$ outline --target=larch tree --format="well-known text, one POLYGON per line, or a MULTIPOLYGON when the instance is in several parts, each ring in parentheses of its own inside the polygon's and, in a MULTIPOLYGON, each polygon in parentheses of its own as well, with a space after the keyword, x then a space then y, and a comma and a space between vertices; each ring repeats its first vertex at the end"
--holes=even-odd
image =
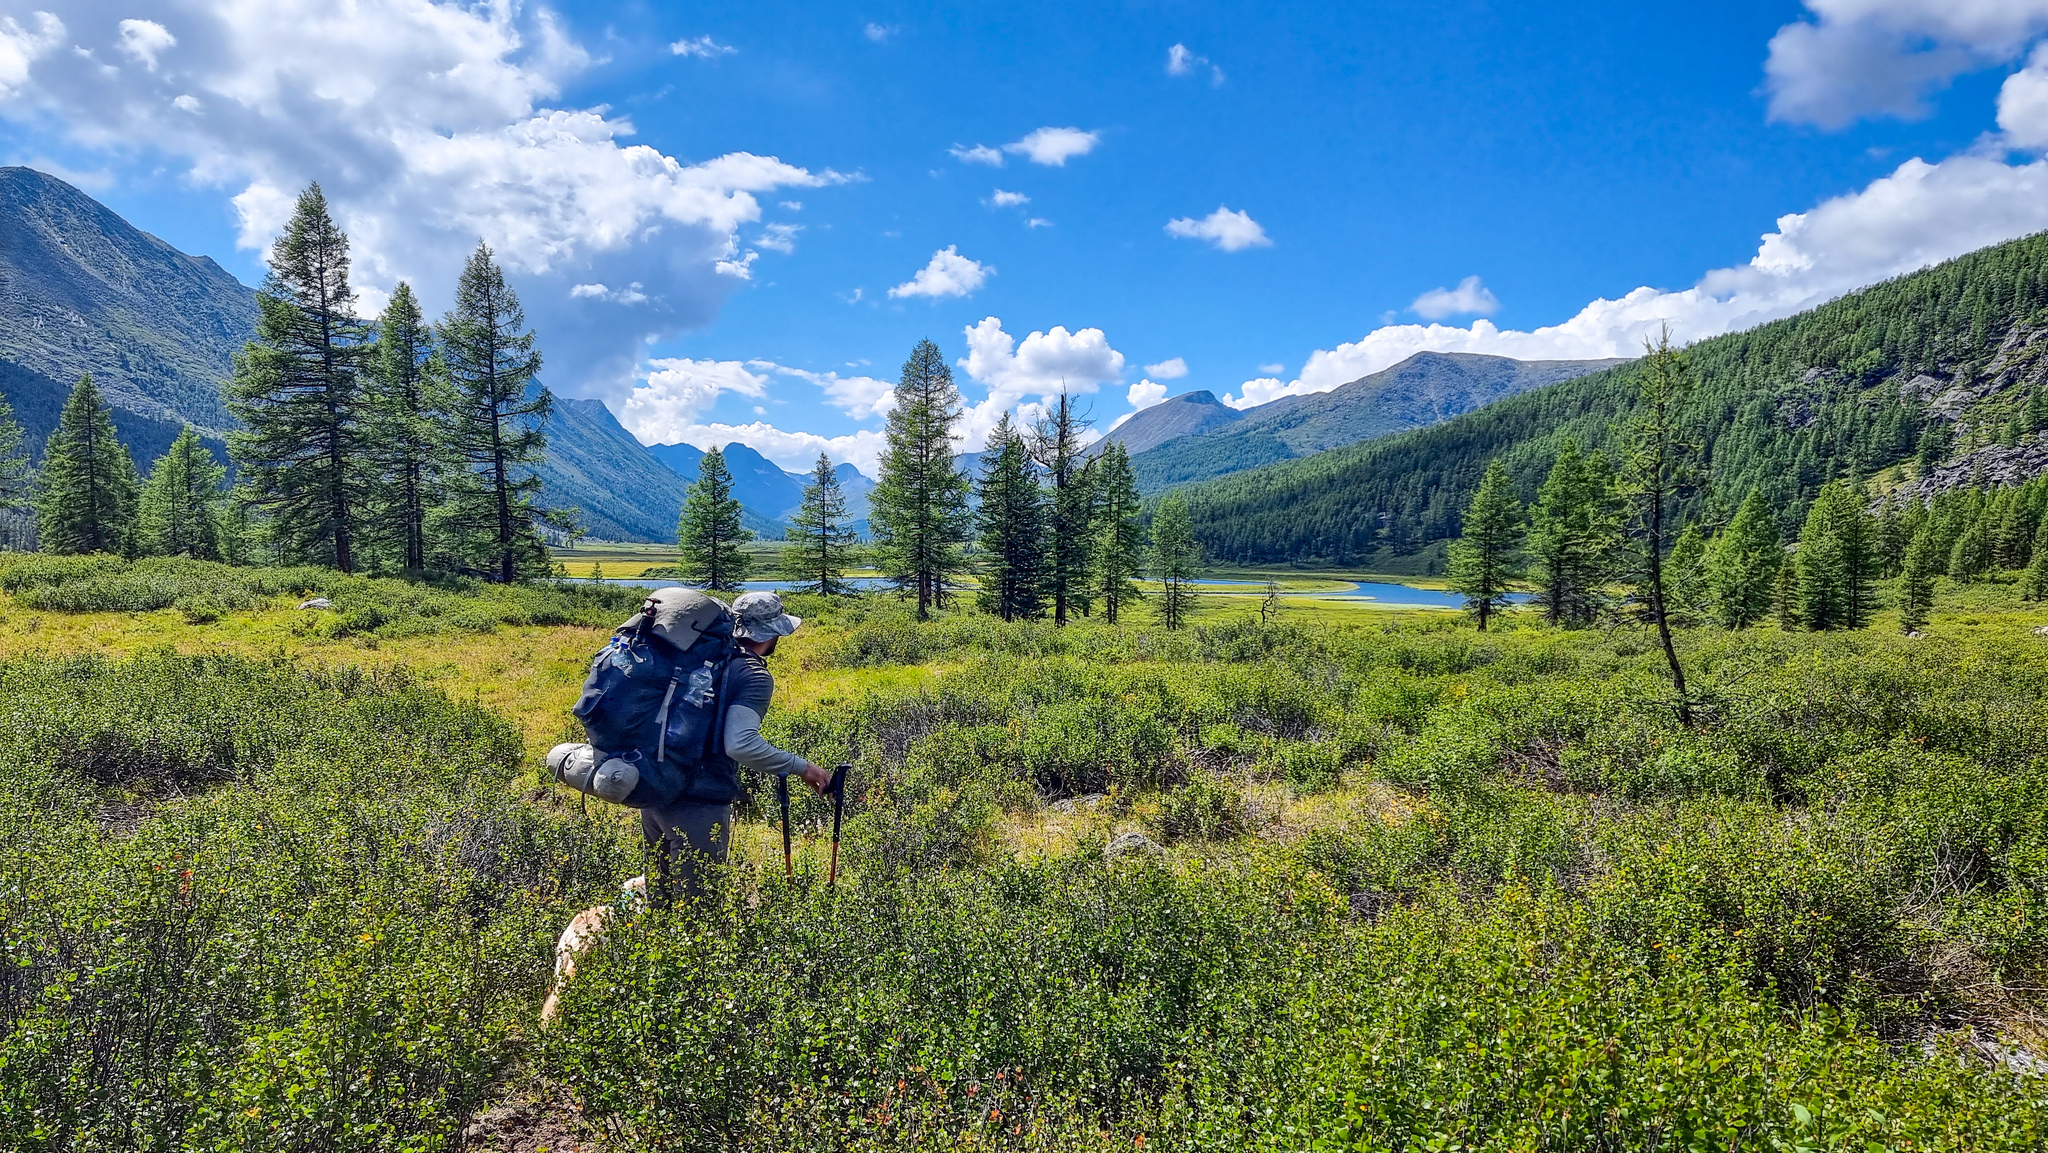
POLYGON ((787 543, 781 554, 781 569, 787 578, 820 595, 841 595, 851 590, 843 575, 851 564, 855 533, 848 525, 847 499, 829 456, 821 453, 816 461, 799 506, 785 535, 787 543))
POLYGON ((1195 536, 1186 502, 1180 493, 1172 492, 1165 497, 1155 513, 1152 528, 1152 562, 1154 574, 1163 586, 1156 607, 1162 624, 1171 630, 1183 627, 1192 613, 1196 596, 1192 582, 1201 560, 1201 546, 1195 536))
POLYGON ((1688 626, 1697 626, 1706 620, 1711 610, 1711 595, 1707 569, 1708 539, 1696 524, 1687 524, 1678 535, 1666 563, 1669 580, 1669 604, 1675 622, 1688 626))
POLYGON ((133 549, 139 484, 134 463, 126 447, 118 440, 111 415, 89 372, 74 387, 47 442, 36 501, 40 550, 59 554, 128 553, 133 549))
POLYGON ((1095 590, 1102 604, 1107 623, 1118 624, 1124 606, 1142 597, 1135 581, 1144 566, 1145 537, 1140 520, 1142 505, 1128 451, 1121 442, 1113 441, 1097 456, 1095 546, 1092 573, 1095 590))
POLYGON ((988 437, 982 455, 975 520, 978 533, 979 573, 978 607, 1006 621, 1040 616, 1043 612, 1046 559, 1046 502, 1025 443, 1006 412, 988 437))
POLYGON ((1935 585, 1942 566, 1938 538, 1924 526, 1909 542, 1903 559, 1898 591, 1898 601, 1901 632, 1910 633, 1920 631, 1926 624, 1932 609, 1935 585))
POLYGON ((1088 422, 1078 412, 1070 394, 1063 390, 1049 412, 1036 424, 1027 442, 1052 491, 1048 503, 1048 563, 1044 577, 1056 625, 1064 625, 1081 600, 1087 596, 1093 513, 1092 475, 1084 471, 1080 437, 1088 422))
POLYGON ((924 339, 911 351, 894 391, 895 404, 888 416, 878 483, 870 495, 870 523, 881 567, 901 587, 915 591, 918 619, 927 620, 935 607, 943 607, 947 578, 965 567, 960 550, 972 525, 967 506, 969 480, 954 461, 953 432, 962 415, 961 400, 949 367, 935 344, 924 339))
POLYGON ((1860 508, 1850 483, 1838 480, 1824 487, 1811 505, 1801 531, 1798 570, 1798 592, 1801 621, 1806 627, 1817 630, 1864 627, 1876 608, 1876 575, 1879 563, 1872 520, 1860 508))
POLYGON ((408 282, 399 281, 380 319, 377 340, 368 359, 366 406, 370 430, 365 449, 377 475, 376 513, 384 534, 396 545, 402 567, 414 570, 426 568, 429 551, 428 514, 440 504, 453 436, 453 401, 443 364, 434 347, 432 335, 408 282))
POLYGON ((1672 634, 1665 561, 1675 527, 1677 502, 1693 484, 1697 446, 1691 442, 1683 408, 1695 385, 1695 375, 1685 355, 1671 345, 1667 330, 1654 344, 1645 341, 1645 356, 1636 364, 1637 404, 1633 415, 1618 432, 1624 452, 1619 488, 1629 513, 1623 538, 1632 598, 1642 616, 1656 629, 1676 695, 1676 712, 1681 725, 1691 726, 1691 704, 1672 634))
POLYGON ((1715 617, 1728 629, 1744 629, 1766 618, 1771 610, 1773 593, 1781 566, 1785 563, 1783 544, 1773 514, 1760 492, 1752 489, 1722 533, 1716 539, 1707 562, 1707 579, 1715 617))
POLYGON ((701 459, 698 480, 691 485, 679 519, 678 538, 683 576, 713 591, 737 592, 750 573, 751 559, 741 546, 754 535, 743 527, 741 503, 732 496, 732 477, 720 448, 712 448, 701 459))
POLYGON ((1535 602, 1549 623, 1567 627, 1582 627, 1595 622, 1604 604, 1603 589, 1611 576, 1616 524, 1612 480, 1603 457, 1584 455, 1575 441, 1565 441, 1531 508, 1527 550, 1535 602))
POLYGON ((138 551, 147 555, 182 556, 208 560, 223 560, 219 507, 226 471, 188 424, 152 467, 139 497, 138 551))
POLYGON ((545 571, 549 558, 539 530, 545 526, 568 532, 574 529, 573 510, 544 510, 536 504, 542 483, 538 470, 545 457, 544 423, 552 411, 552 395, 536 381, 542 360, 516 294, 507 284, 487 245, 481 243, 465 264, 456 289, 455 305, 436 329, 453 397, 448 448, 453 461, 444 508, 436 519, 461 557, 484 561, 495 580, 509 584, 525 572, 545 571))
POLYGON ((2023 600, 2036 601, 2048 601, 2048 519, 2044 519, 2037 533, 2030 556, 2021 580, 2021 595, 2023 600))
POLYGON ((1510 596, 1523 571, 1524 513, 1503 464, 1497 458, 1489 463, 1480 485, 1463 515, 1461 535, 1449 548, 1449 582, 1452 589, 1464 597, 1467 609, 1474 614, 1479 631, 1486 631, 1491 618, 1509 603, 1510 596))
POLYGON ((245 428, 230 435, 230 452, 238 466, 245 500, 266 514, 271 532, 285 553, 325 561, 347 573, 356 569, 359 537, 374 481, 366 458, 361 363, 366 352, 367 328, 356 315, 354 294, 349 285, 349 240, 332 219, 318 184, 301 193, 286 229, 272 247, 265 284, 258 293, 256 337, 237 360, 234 375, 226 390, 227 407, 245 428))

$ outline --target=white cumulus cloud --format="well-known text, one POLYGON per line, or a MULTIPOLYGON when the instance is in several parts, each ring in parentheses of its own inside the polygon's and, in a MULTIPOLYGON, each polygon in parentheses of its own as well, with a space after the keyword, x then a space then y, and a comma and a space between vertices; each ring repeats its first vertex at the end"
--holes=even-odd
POLYGON ((1223 251, 1232 252, 1247 248, 1268 246, 1272 243, 1261 226, 1244 211, 1234 211, 1220 205, 1217 210, 1202 219, 1178 218, 1168 222, 1164 229, 1170 236, 1208 241, 1223 251))
POLYGON ((1479 276, 1473 275, 1463 279, 1455 289, 1436 288, 1422 294, 1411 305, 1411 310, 1426 319, 1437 320, 1456 315, 1489 315, 1498 310, 1499 302, 1493 293, 1483 285, 1479 276))
POLYGON ((1765 71, 1773 118, 1836 128, 1865 116, 1880 115, 1913 118, 1927 114, 1926 97, 1965 73, 2019 58, 2030 42, 2048 33, 2048 0, 1805 0, 1812 18, 1784 25, 1771 40, 1765 71))
POLYGON ((795 237, 802 229, 803 225, 788 223, 772 223, 764 226, 762 234, 753 241, 758 247, 786 254, 795 252, 795 237))
POLYGON ((980 288, 994 271, 994 267, 960 255, 955 244, 934 253, 930 261, 909 280, 888 290, 890 298, 928 297, 934 299, 953 296, 966 296, 980 288))
POLYGON ((992 195, 986 203, 991 207, 1010 207, 1024 205, 1030 203, 1030 197, 1020 192, 1002 190, 998 188, 993 191, 992 195))
POLYGON ((1265 377, 1244 382, 1238 395, 1224 401, 1240 409, 1283 396, 1326 391, 1425 351, 1476 352, 1531 360, 1639 356, 1644 341, 1667 325, 1674 339, 1687 343, 1787 316, 1869 284, 2008 239, 2048 228, 2048 159, 2017 165, 1970 153, 1931 164, 1916 158, 1857 192, 1830 199, 1803 213, 1785 214, 1748 263, 1707 272, 1695 286, 1673 292, 1642 286, 1616 299, 1597 299, 1561 323, 1528 331, 1504 330, 1481 318, 1465 328, 1437 323, 1386 325, 1352 342, 1314 351, 1294 381, 1265 377))
POLYGON ((49 12, 39 11, 30 15, 26 27, 12 16, 0 17, 0 99, 4 99, 28 82, 32 63, 62 43, 66 30, 63 22, 49 12))
POLYGON ((1040 127, 1019 140, 1003 146, 1003 151, 1024 156, 1033 163, 1050 166, 1063 166, 1068 159, 1090 153, 1100 143, 1100 133, 1070 127, 1040 127))
POLYGON ((821 389, 829 403, 851 416, 864 419, 885 416, 893 407, 893 383, 864 375, 840 376, 836 371, 818 372, 785 366, 762 360, 748 361, 747 367, 754 370, 805 380, 821 389))
POLYGON ((2048 151, 2048 43, 2035 49, 2026 67, 2008 77, 2001 88, 1997 104, 1997 121, 2011 146, 2038 151, 2048 151))
POLYGON ((705 34, 697 37, 679 39, 669 45, 670 51, 677 56, 711 59, 722 56, 735 54, 738 50, 734 47, 717 43, 710 34, 705 34))
POLYGON ((150 20, 126 19, 119 22, 119 46, 123 52, 135 59, 151 71, 156 70, 158 53, 177 44, 176 38, 162 25, 150 20))
POLYGON ((1028 423, 1044 413, 1046 404, 1064 390, 1075 395, 1094 394, 1102 385, 1120 380, 1126 363, 1123 354, 1111 347, 1103 330, 1091 327, 1070 332, 1063 326, 1029 333, 1020 343, 1005 331, 999 318, 990 316, 964 330, 969 354, 959 361, 970 379, 986 388, 986 399, 968 407, 962 429, 962 444, 978 448, 1004 412, 1012 412, 1028 423))
POLYGON ((591 60, 545 7, 428 0, 221 0, 204 8, 171 0, 67 0, 63 22, 52 16, 0 17, 0 120, 100 156, 161 156, 195 187, 217 189, 239 218, 239 243, 261 249, 286 220, 297 192, 317 179, 352 243, 353 277, 369 308, 400 278, 415 283, 432 311, 445 306, 464 258, 481 238, 489 242, 524 298, 548 359, 550 384, 568 395, 624 395, 648 341, 709 323, 751 259, 736 248, 738 231, 760 219, 760 194, 837 183, 845 178, 743 151, 687 164, 634 140, 634 123, 605 109, 561 107, 561 91, 591 60), (639 283, 646 306, 623 310, 610 298, 573 295, 575 285, 639 283), (108 68, 82 49, 104 44, 161 68, 108 68), (82 52, 49 51, 67 38, 82 52))
POLYGON ((1144 369, 1147 374, 1165 380, 1179 379, 1188 375, 1189 370, 1184 358, 1174 357, 1157 363, 1145 365, 1144 369))
POLYGON ((1166 385, 1142 378, 1127 389, 1127 400, 1134 410, 1143 410, 1162 402, 1166 396, 1166 385))

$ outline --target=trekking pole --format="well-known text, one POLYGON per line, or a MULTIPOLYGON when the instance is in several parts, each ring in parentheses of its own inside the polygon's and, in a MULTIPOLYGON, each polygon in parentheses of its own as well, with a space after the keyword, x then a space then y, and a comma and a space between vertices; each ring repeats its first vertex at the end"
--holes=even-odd
POLYGON ((782 836, 785 860, 786 877, 793 880, 793 863, 791 847, 790 808, 788 780, 786 775, 778 775, 776 779, 781 812, 782 836))
POLYGON ((850 762, 837 765, 827 789, 833 799, 833 819, 830 862, 828 874, 828 888, 835 888, 841 823, 843 812, 845 780, 851 767, 850 762))

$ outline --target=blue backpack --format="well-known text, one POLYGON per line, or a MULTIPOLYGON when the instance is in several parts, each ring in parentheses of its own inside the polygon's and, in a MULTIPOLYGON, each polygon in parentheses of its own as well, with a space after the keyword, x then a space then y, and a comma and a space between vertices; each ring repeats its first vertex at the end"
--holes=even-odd
POLYGON ((571 712, 584 726, 589 743, 558 745, 548 756, 554 777, 585 793, 633 807, 663 807, 674 803, 688 792, 707 762, 722 755, 724 702, 728 669, 735 651, 730 618, 721 611, 682 649, 657 634, 644 614, 625 624, 594 658, 582 692, 571 712))

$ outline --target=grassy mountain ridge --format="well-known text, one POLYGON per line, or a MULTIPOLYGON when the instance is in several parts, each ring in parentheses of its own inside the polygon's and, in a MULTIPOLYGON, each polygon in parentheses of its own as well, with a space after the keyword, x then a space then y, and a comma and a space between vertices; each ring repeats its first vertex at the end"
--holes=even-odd
MULTIPOLYGON (((1929 432, 1934 462, 2010 435, 2034 393, 2048 387, 2048 233, 1988 248, 1854 293, 1796 316, 1694 344, 1687 353, 1701 380, 1685 411, 1698 436, 1707 485, 1689 501, 1688 513, 1731 507, 1753 489, 1763 492, 1789 529, 1820 485, 1839 475, 1905 467, 1929 432)), ((1187 490, 1196 530, 1212 557, 1244 563, 1318 559, 1352 564, 1369 557, 1410 554, 1457 533, 1459 517, 1488 461, 1500 456, 1525 497, 1532 495, 1565 437, 1599 450, 1611 446, 1613 425, 1633 409, 1636 368, 1624 365, 1520 394, 1428 428, 1214 480, 1187 490)))
POLYGON ((1133 464, 1141 491, 1154 493, 1179 484, 1212 478, 1438 423, 1508 396, 1619 364, 1619 360, 1531 361, 1481 354, 1422 352, 1384 369, 1325 392, 1283 397, 1243 411, 1241 420, 1213 421, 1185 436, 1154 441, 1154 447, 1134 453, 1133 464))

